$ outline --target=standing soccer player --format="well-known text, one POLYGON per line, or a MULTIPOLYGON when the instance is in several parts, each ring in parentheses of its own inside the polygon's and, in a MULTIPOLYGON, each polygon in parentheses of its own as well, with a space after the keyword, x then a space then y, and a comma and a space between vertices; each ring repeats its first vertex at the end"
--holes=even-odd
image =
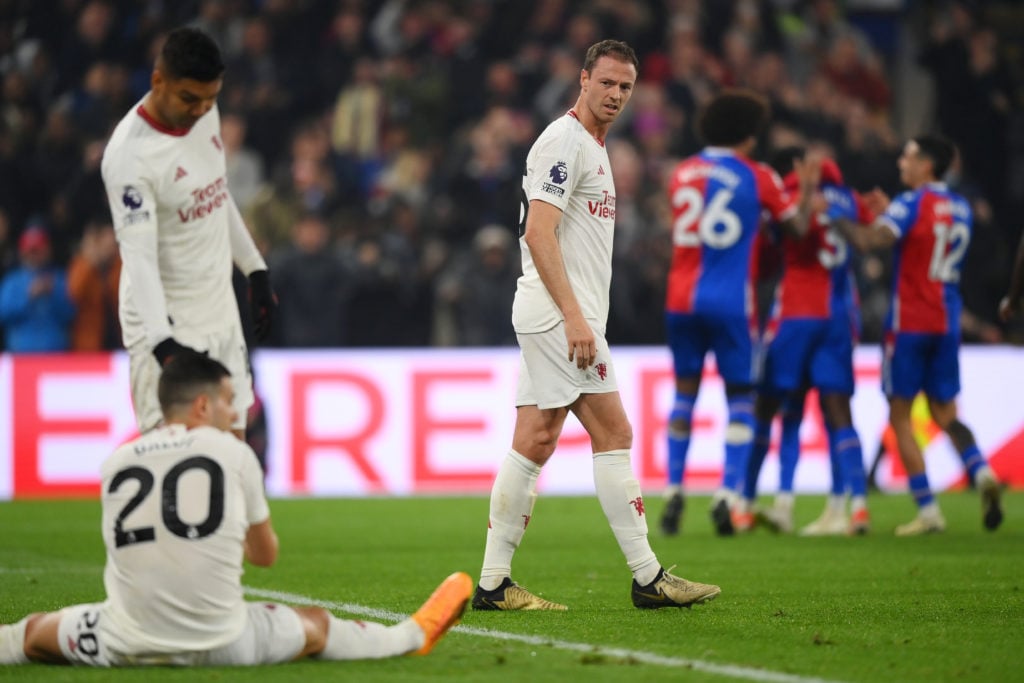
MULTIPOLYGON (((812 217, 808 235, 801 240, 783 236, 784 270, 776 291, 776 301, 762 341, 767 345, 763 378, 758 391, 754 440, 746 472, 738 520, 739 526, 748 530, 753 524, 753 508, 758 476, 769 447, 771 424, 787 397, 802 414, 806 387, 817 388, 828 433, 833 475, 833 491, 822 517, 801 531, 805 535, 825 535, 867 532, 869 524, 866 496, 866 479, 859 437, 853 425, 850 402, 854 390, 853 349, 859 330, 859 316, 847 242, 828 223, 839 216, 866 226, 875 218, 855 193, 844 185, 840 169, 831 159, 822 160, 820 190, 828 208, 812 217), (848 521, 845 508, 845 488, 851 496, 852 516, 848 521)), ((793 531, 792 465, 774 507, 762 512, 764 520, 781 532, 793 531)), ((786 189, 796 190, 799 180, 792 168, 795 160, 804 158, 804 149, 792 148, 782 151, 774 168, 783 175, 786 189)), ((783 415, 784 430, 800 423, 783 415)), ((792 444, 792 435, 783 435, 792 444)))
POLYGON ((262 340, 269 329, 275 302, 266 267, 227 188, 225 159, 216 100, 222 86, 224 66, 218 46, 205 34, 193 28, 179 28, 169 34, 152 71, 150 92, 117 125, 105 150, 101 167, 123 263, 119 298, 123 342, 129 354, 132 398, 140 432, 152 429, 162 419, 156 391, 160 367, 184 348, 199 350, 223 362, 233 374, 237 415, 234 432, 243 438, 246 413, 254 398, 247 351, 232 283, 232 262, 249 278, 255 337, 262 340))
POLYGON ((215 666, 275 664, 306 657, 330 660, 375 659, 414 653, 427 654, 461 616, 472 592, 472 578, 460 571, 448 577, 414 615, 394 625, 338 619, 322 608, 244 601, 242 584, 243 558, 256 566, 271 566, 278 556, 279 540, 273 528, 258 461, 248 445, 226 433, 235 420, 233 383, 225 366, 210 357, 188 350, 178 352, 165 366, 157 386, 165 424, 118 448, 102 465, 102 533, 106 549, 104 580, 107 597, 103 602, 68 606, 56 612, 32 614, 13 625, 0 625, 0 664, 53 663, 108 667, 137 666, 215 666))
POLYGON ((765 211, 784 231, 800 238, 806 231, 811 195, 816 183, 814 164, 796 163, 801 189, 799 200, 785 191, 776 172, 750 158, 757 136, 769 119, 769 106, 760 96, 744 91, 725 91, 714 98, 702 111, 696 123, 706 149, 678 164, 669 183, 674 251, 667 287, 666 326, 675 372, 675 396, 668 424, 668 485, 661 527, 666 534, 677 534, 684 505, 682 485, 692 426, 692 416, 707 352, 713 351, 726 387, 729 421, 725 433, 725 459, 722 483, 712 499, 711 518, 718 535, 733 534, 732 507, 737 498, 754 433, 754 386, 759 376, 759 336, 752 277, 754 241, 765 211))
POLYGON ((710 600, 720 593, 719 587, 687 581, 664 571, 649 544, 643 498, 629 461, 633 433, 617 390, 616 376, 604 334, 608 312, 615 211, 615 189, 605 145, 606 134, 631 97, 639 65, 633 49, 621 41, 604 40, 589 47, 580 76, 581 93, 573 108, 546 128, 528 153, 523 184, 523 219, 520 225, 523 273, 518 281, 512 317, 522 351, 516 401, 517 411, 512 447, 500 466, 491 492, 488 530, 481 577, 471 604, 478 610, 563 610, 567 607, 532 594, 511 580, 511 562, 533 512, 536 483, 542 467, 552 455, 569 410, 575 414, 591 438, 595 487, 601 505, 634 577, 631 596, 635 607, 681 607, 710 600))
POLYGON ((984 528, 994 531, 1002 522, 1003 514, 1000 506, 1001 486, 976 444, 972 431, 958 419, 955 398, 960 391, 959 360, 961 299, 959 290, 960 268, 971 238, 972 212, 967 201, 940 182, 957 153, 952 143, 937 135, 921 135, 907 142, 898 161, 901 181, 912 189, 893 200, 871 230, 860 230, 848 221, 836 220, 845 237, 859 249, 894 248, 894 269, 891 307, 886 322, 883 365, 883 386, 890 403, 890 420, 919 514, 912 521, 896 528, 896 535, 906 536, 945 531, 945 521, 929 486, 923 454, 913 434, 911 410, 915 395, 924 390, 933 420, 948 434, 981 494, 984 528))

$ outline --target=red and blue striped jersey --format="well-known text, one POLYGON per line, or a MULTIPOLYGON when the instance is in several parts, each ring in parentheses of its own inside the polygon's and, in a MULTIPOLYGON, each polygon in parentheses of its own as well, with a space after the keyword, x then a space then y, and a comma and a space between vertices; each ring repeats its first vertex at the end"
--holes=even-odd
POLYGON ((669 195, 673 218, 673 257, 667 285, 666 310, 673 313, 693 313, 714 312, 725 315, 733 314, 751 317, 755 314, 753 286, 754 242, 765 212, 771 220, 781 221, 791 217, 797 211, 796 198, 786 192, 777 174, 765 165, 736 154, 728 149, 708 147, 700 153, 681 162, 674 171, 669 184, 669 195))
POLYGON ((850 249, 845 239, 828 223, 829 219, 845 218, 865 225, 871 223, 874 217, 857 194, 844 185, 825 184, 820 188, 829 206, 826 215, 812 217, 808 234, 802 239, 783 236, 784 271, 776 293, 776 306, 773 316, 781 319, 796 318, 828 318, 835 315, 847 317, 856 324, 856 293, 850 269, 850 249))
POLYGON ((944 183, 934 182, 904 193, 892 201, 878 221, 896 234, 897 243, 894 251, 892 301, 886 327, 886 331, 943 334, 956 327, 962 307, 959 288, 961 266, 971 238, 972 212, 969 203, 961 196, 949 190, 944 183))

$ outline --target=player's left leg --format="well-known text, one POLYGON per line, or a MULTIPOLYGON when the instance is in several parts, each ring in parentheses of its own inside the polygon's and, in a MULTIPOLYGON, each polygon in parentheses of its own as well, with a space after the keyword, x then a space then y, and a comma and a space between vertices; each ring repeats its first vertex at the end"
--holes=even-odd
POLYGON ((593 473, 598 499, 633 576, 631 595, 635 607, 649 608, 689 606, 712 599, 721 591, 717 586, 688 581, 665 571, 650 546, 645 508, 639 484, 630 465, 630 450, 632 443, 632 430, 617 392, 584 394, 572 405, 572 410, 591 437, 593 453, 593 473))
POLYGON ((939 338, 930 365, 924 388, 928 398, 930 411, 933 419, 949 435, 971 479, 976 485, 981 495, 983 511, 983 526, 990 531, 1000 527, 1003 517, 1001 506, 1001 484, 983 456, 970 429, 958 419, 955 398, 960 391, 959 372, 959 331, 953 331, 939 338))
POLYGON ((949 436, 961 458, 968 473, 980 493, 982 502, 982 519, 984 528, 991 531, 996 529, 1001 525, 1003 518, 1001 503, 1002 485, 982 454, 969 427, 958 419, 955 400, 939 401, 929 398, 929 406, 933 419, 949 436))
POLYGON ((858 434, 852 423, 852 417, 850 409, 850 396, 844 393, 830 392, 821 394, 821 404, 826 421, 831 425, 830 434, 830 444, 834 463, 838 465, 838 472, 832 476, 838 476, 843 483, 845 493, 850 495, 850 519, 847 531, 851 534, 864 534, 869 530, 870 520, 867 505, 867 480, 864 468, 862 447, 858 434))

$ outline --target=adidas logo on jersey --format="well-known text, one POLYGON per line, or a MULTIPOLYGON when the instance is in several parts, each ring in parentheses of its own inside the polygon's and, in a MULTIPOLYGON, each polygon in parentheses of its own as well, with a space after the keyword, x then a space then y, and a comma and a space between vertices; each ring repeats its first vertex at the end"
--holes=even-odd
POLYGON ((602 164, 601 166, 600 163, 597 171, 597 175, 605 175, 605 172, 602 164))
POLYGON ((178 166, 175 175, 174 180, 175 182, 187 175, 187 172, 182 167, 178 166))

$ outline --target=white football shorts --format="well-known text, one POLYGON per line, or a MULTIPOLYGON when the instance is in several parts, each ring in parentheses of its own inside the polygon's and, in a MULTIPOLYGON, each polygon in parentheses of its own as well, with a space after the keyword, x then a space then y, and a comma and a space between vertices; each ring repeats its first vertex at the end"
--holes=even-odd
MULTIPOLYGON (((175 330, 175 340, 200 352, 205 352, 225 365, 231 374, 235 395, 234 406, 238 414, 233 429, 245 429, 248 410, 254 401, 251 370, 243 334, 240 326, 232 324, 217 334, 196 334, 186 330, 175 330)), ((131 394, 139 431, 145 433, 162 422, 157 390, 161 367, 145 342, 134 345, 128 349, 130 368, 131 394)))
POLYGON ((537 405, 541 410, 569 406, 582 394, 598 394, 618 391, 616 376, 604 332, 590 323, 594 332, 597 351, 595 362, 584 370, 577 368, 575 360, 569 361, 564 320, 549 330, 537 333, 517 334, 521 355, 516 397, 516 406, 537 405))
POLYGON ((63 656, 72 664, 99 667, 145 666, 248 666, 281 663, 291 661, 301 653, 305 645, 305 634, 301 618, 292 608, 282 604, 258 602, 247 602, 248 617, 245 629, 234 642, 212 650, 174 653, 128 653, 118 651, 116 644, 121 640, 111 633, 103 617, 107 603, 74 605, 61 610, 58 638, 63 656))

